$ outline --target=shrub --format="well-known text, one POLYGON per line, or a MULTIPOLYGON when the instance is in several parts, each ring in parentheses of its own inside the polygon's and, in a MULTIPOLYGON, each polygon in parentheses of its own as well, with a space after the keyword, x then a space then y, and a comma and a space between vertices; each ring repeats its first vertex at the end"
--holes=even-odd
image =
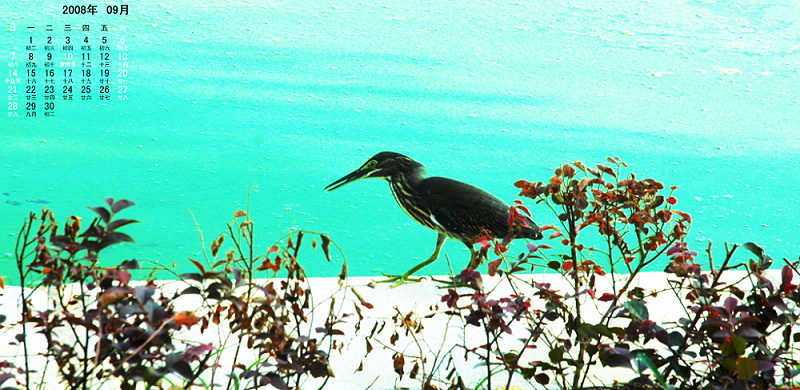
MULTIPOLYGON (((30 377, 28 337, 34 330, 45 338, 47 351, 35 351, 56 363, 58 380, 71 389, 87 388, 115 380, 121 389, 134 389, 139 381, 159 388, 164 382, 182 387, 221 387, 215 382, 224 348, 230 348, 228 341, 235 341, 235 352, 226 359, 226 389, 271 386, 279 389, 300 388, 305 377, 327 377, 332 374, 328 361, 330 350, 337 347, 334 338, 344 333, 337 328, 345 316, 333 295, 322 302, 330 304, 323 327, 312 328, 308 317, 315 308, 310 287, 297 257, 304 232, 294 232, 283 242, 269 247, 265 255, 255 255, 253 224, 244 212, 237 212, 228 229, 233 247, 221 261, 217 259, 225 234, 214 240, 210 247, 214 263, 206 267, 200 261, 190 260, 199 271, 180 275, 181 288, 154 280, 133 282, 131 271, 140 268, 138 260, 127 260, 114 267, 102 267, 98 261, 100 252, 112 245, 134 240, 118 228, 138 221, 117 218, 117 213, 133 205, 131 201, 107 199, 108 207, 90 208, 100 216, 81 232, 81 218, 69 217, 61 235, 52 212, 45 209, 38 218, 32 212, 20 232, 16 258, 23 288, 20 300, 22 308, 21 334, 17 338, 25 347, 25 379, 17 381, 26 388, 37 387, 30 377), (201 333, 213 326, 222 343, 205 343, 186 338, 191 328, 201 333), (31 298, 36 291, 47 291, 47 308, 31 307, 31 298), (246 361, 239 352, 247 348, 254 359, 246 361), (258 272, 273 278, 262 282, 256 279, 258 272), (200 300, 186 300, 196 294, 200 300)), ((315 233, 325 254, 330 259, 330 238, 315 233)), ((0 381, 11 379, 15 374, 0 374, 0 381)), ((14 367, 6 361, 0 368, 10 370, 14 367)), ((345 280, 347 270, 344 266, 341 281, 345 280)), ((316 247, 316 238, 312 238, 312 246, 316 247)))
MULTIPOLYGON (((692 217, 677 208, 676 188, 623 172, 628 165, 611 157, 609 166, 588 167, 579 162, 559 167, 547 183, 519 180, 520 195, 553 212, 555 224, 541 226, 550 239, 512 257, 509 242, 486 236, 476 240, 488 262, 486 275, 468 267, 434 283, 442 292, 422 310, 406 310, 395 303, 391 317, 381 318, 361 313, 374 307, 347 282, 347 263, 343 263, 337 290, 317 301, 299 259, 301 245, 319 248, 329 262, 334 244, 327 235, 295 230, 272 245, 259 246, 247 212, 237 211, 225 232, 212 241, 202 259, 190 259, 194 272, 175 274, 178 282, 134 281, 132 271, 142 268, 138 260, 127 260, 114 267, 100 266, 99 253, 117 243, 134 241, 119 229, 136 221, 117 217, 132 201, 107 199, 107 206, 91 208, 98 216, 83 231, 81 218, 68 217, 61 233, 52 212, 31 213, 20 232, 15 254, 21 286, 19 336, 25 355, 22 362, 0 362, 0 385, 13 380, 26 389, 43 386, 29 375, 35 372, 29 359, 39 353, 55 364, 59 381, 72 389, 93 387, 113 380, 129 390, 141 382, 150 387, 261 388, 293 389, 324 388, 333 374, 330 355, 345 348, 345 340, 363 339, 367 350, 358 372, 376 347, 389 351, 386 369, 418 382, 422 389, 511 388, 522 383, 531 388, 748 389, 789 388, 798 372, 796 319, 800 316, 800 293, 794 281, 800 261, 785 263, 772 282, 768 269, 775 261, 754 243, 726 244, 723 261, 715 263, 711 243, 705 250, 706 265, 685 241, 692 217), (661 290, 636 284, 644 271, 665 263, 667 279, 661 290), (627 369, 624 382, 606 384, 593 370, 599 366, 627 369), (682 310, 665 321, 650 314, 667 297, 676 301, 682 310), (48 348, 43 351, 29 349, 29 337, 42 336, 48 348), (47 292, 46 305, 33 306, 35 293, 47 292), (545 270, 554 276, 542 283, 534 272, 545 270), (434 340, 425 329, 444 329, 434 340), (197 341, 207 332, 216 336, 214 341, 197 341)), ((510 225, 530 210, 519 200, 512 207, 510 225)), ((46 364, 38 375, 45 378, 46 364)))

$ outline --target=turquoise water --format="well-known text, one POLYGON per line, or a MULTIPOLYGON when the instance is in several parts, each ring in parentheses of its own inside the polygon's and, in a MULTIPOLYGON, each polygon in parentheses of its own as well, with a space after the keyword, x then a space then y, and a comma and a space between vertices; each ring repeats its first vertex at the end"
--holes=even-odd
MULTIPOLYGON (((577 160, 592 164, 619 155, 639 177, 653 177, 668 185, 679 185, 677 206, 693 215, 690 243, 701 250, 707 241, 759 242, 776 258, 800 255, 797 161, 800 149, 800 5, 786 0, 767 6, 745 1, 662 1, 484 2, 478 3, 401 1, 328 3, 318 1, 130 2, 130 16, 65 16, 53 2, 32 0, 0 5, 1 20, 7 24, 110 23, 114 34, 126 35, 129 48, 129 101, 67 105, 53 118, 0 118, 0 274, 12 276, 15 235, 28 211, 50 207, 61 221, 72 213, 90 220, 88 205, 99 206, 107 196, 134 200, 138 205, 122 214, 143 221, 126 229, 138 242, 107 251, 108 264, 130 257, 178 263, 182 270, 192 269, 185 258, 202 256, 191 210, 209 243, 236 211, 249 205, 263 248, 295 227, 328 233, 346 252, 352 276, 403 272, 432 253, 436 235, 412 221, 396 205, 385 182, 367 179, 327 194, 322 188, 381 150, 401 151, 426 165, 430 174, 458 179, 480 186, 509 202, 516 198, 516 179, 547 180, 558 165, 577 160)), ((0 52, 23 51, 24 34, 0 25, 0 52)), ((338 275, 340 264, 327 264, 320 255, 308 256, 306 267, 313 276, 338 275)), ((459 269, 469 258, 463 244, 450 241, 443 250, 459 269)), ((546 209, 529 203, 538 224, 556 223, 556 218, 546 209)), ((428 266, 423 273, 447 273, 445 260, 428 266)))

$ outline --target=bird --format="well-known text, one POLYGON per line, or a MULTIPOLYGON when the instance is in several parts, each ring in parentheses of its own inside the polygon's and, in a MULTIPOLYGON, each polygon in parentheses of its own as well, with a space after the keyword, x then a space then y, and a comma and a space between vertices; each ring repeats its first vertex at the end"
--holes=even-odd
POLYGON ((543 238, 540 229, 530 218, 523 215, 518 216, 510 223, 511 208, 507 203, 485 191, 469 184, 443 177, 425 177, 425 167, 420 163, 400 153, 385 151, 371 157, 357 169, 326 186, 325 191, 329 192, 348 184, 364 178, 381 178, 388 181, 392 193, 399 206, 413 219, 422 225, 438 233, 435 249, 430 257, 399 276, 391 277, 389 281, 403 283, 412 275, 438 258, 443 245, 448 238, 459 240, 469 248, 471 256, 468 268, 476 269, 482 261, 480 250, 475 250, 474 245, 477 239, 487 236, 507 239, 524 238, 537 240, 543 238))

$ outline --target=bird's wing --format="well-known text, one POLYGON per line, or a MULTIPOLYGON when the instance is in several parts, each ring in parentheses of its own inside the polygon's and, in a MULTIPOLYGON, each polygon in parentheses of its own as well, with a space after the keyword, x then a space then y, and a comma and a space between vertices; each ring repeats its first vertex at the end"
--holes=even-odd
POLYGON ((437 222, 457 238, 469 245, 471 241, 480 235, 485 228, 493 235, 502 237, 508 230, 507 220, 509 213, 509 206, 505 202, 483 190, 468 184, 450 179, 439 177, 431 177, 422 180, 418 186, 426 202, 426 206, 437 222))

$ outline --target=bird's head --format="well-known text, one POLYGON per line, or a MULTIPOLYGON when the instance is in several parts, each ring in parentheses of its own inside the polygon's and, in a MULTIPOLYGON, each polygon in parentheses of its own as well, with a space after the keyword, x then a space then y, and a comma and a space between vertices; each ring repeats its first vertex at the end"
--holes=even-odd
POLYGON ((357 169, 332 183, 325 188, 326 191, 331 191, 352 182, 365 178, 388 178, 401 173, 421 173, 423 168, 422 165, 408 157, 398 153, 390 152, 382 152, 375 155, 369 159, 357 169))

